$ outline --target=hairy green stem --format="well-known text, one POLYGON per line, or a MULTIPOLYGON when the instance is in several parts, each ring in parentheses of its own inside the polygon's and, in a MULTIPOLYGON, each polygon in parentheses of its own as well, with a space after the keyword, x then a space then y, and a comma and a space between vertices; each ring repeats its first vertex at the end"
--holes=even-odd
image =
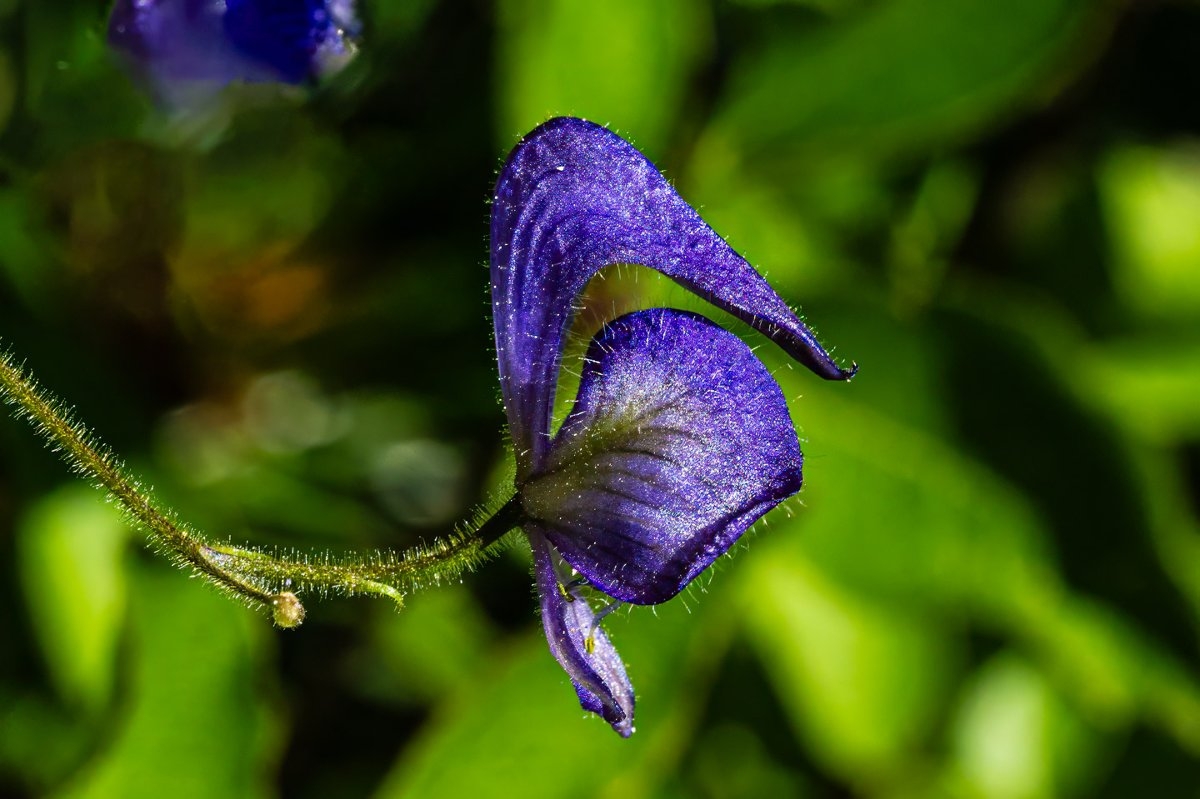
POLYGON ((456 578, 500 550, 507 533, 522 522, 519 503, 514 498, 483 519, 445 539, 400 553, 380 552, 367 557, 272 552, 211 542, 176 518, 172 511, 158 503, 149 490, 128 475, 122 463, 60 402, 40 387, 24 367, 16 364, 10 353, 0 351, 0 397, 14 408, 17 416, 28 419, 73 470, 95 482, 118 502, 133 523, 145 531, 152 545, 181 567, 191 569, 225 592, 254 606, 270 610, 279 627, 298 627, 305 613, 296 593, 304 591, 388 597, 401 606, 406 592, 456 578))
POLYGON ((502 549, 506 534, 521 523, 520 503, 514 497, 479 524, 428 545, 415 547, 403 552, 378 552, 366 557, 339 559, 326 555, 247 549, 210 543, 206 548, 206 557, 227 573, 238 576, 251 584, 291 590, 326 592, 333 590, 346 595, 360 594, 386 596, 401 604, 405 593, 451 580, 470 570, 502 549))

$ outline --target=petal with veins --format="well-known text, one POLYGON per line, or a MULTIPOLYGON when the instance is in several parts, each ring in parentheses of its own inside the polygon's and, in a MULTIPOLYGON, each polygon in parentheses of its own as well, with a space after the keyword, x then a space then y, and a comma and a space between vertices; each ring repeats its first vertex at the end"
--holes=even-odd
POLYGON ((623 737, 628 737, 633 733, 634 690, 626 674, 622 660, 602 629, 586 600, 572 595, 559 582, 550 543, 533 525, 525 527, 531 541, 534 558, 534 570, 541 602, 544 629, 552 653, 568 674, 584 709, 599 714, 623 737))
POLYGON ((677 310, 657 309, 625 315, 604 328, 590 345, 576 402, 550 448, 544 468, 520 488, 523 507, 568 562, 600 590, 623 601, 650 605, 670 599, 731 546, 754 521, 801 488, 802 455, 783 394, 771 375, 740 338, 697 315, 677 310))

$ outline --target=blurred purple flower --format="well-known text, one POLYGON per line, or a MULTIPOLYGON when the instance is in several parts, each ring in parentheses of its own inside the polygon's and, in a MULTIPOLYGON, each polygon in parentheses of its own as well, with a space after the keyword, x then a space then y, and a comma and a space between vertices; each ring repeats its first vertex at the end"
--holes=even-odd
POLYGON ((749 264, 729 248, 633 146, 599 125, 564 117, 543 124, 515 147, 497 182, 491 224, 492 300, 501 387, 517 462, 516 482, 524 530, 531 541, 544 627, 553 654, 568 673, 585 709, 600 714, 623 737, 633 733, 634 692, 621 660, 598 623, 616 603, 657 604, 670 599, 728 549, 754 521, 801 488, 802 455, 783 395, 775 380, 740 339, 698 315, 664 308, 631 313, 606 325, 590 343, 575 404, 556 435, 551 436, 551 417, 565 338, 578 294, 597 271, 610 264, 629 263, 652 267, 763 332, 797 360, 826 379, 849 380, 855 369, 841 369, 796 315, 749 264), (615 601, 595 613, 580 590, 585 581, 615 601), (560 578, 558 557, 581 575, 574 580, 560 578))
POLYGON ((124 57, 136 74, 149 82, 167 101, 209 93, 233 81, 299 84, 339 69, 356 51, 353 41, 359 30, 353 0, 116 0, 109 19, 108 38, 110 45, 124 57))

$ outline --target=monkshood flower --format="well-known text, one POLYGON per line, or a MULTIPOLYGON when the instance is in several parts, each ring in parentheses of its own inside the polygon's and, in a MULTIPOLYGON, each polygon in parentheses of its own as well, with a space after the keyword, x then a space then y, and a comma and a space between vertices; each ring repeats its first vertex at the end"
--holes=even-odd
POLYGON ((137 75, 150 83, 166 101, 174 101, 210 92, 232 82, 299 84, 335 71, 345 64, 355 53, 354 38, 360 31, 353 0, 116 0, 109 19, 108 38, 110 45, 123 56, 137 75))
POLYGON ((531 542, 543 622, 550 649, 571 678, 583 707, 602 716, 623 737, 633 733, 634 692, 622 660, 598 624, 616 603, 657 604, 672 598, 727 550, 757 519, 801 488, 802 455, 784 397, 776 381, 740 339, 698 315, 665 308, 634 312, 607 324, 590 343, 574 405, 558 431, 552 435, 552 413, 565 338, 578 295, 597 270, 616 263, 652 267, 762 332, 798 361, 828 380, 849 380, 855 368, 841 369, 787 304, 693 210, 639 151, 609 130, 580 119, 562 118, 545 123, 516 145, 497 181, 491 224, 492 303, 502 394, 516 457, 519 523, 531 542), (586 583, 614 600, 594 611, 581 589, 586 583))

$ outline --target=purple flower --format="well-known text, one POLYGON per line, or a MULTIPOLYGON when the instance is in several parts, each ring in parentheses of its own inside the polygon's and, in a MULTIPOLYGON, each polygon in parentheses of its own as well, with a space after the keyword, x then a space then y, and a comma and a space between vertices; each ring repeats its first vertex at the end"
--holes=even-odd
POLYGON ((729 548, 754 521, 800 489, 802 456, 782 391, 742 340, 698 315, 667 309, 640 310, 607 324, 590 343, 575 404, 556 435, 551 433, 551 417, 565 337, 577 296, 598 269, 626 262, 654 268, 759 330, 824 379, 849 380, 855 369, 841 369, 796 315, 747 262, 731 250, 634 147, 606 129, 579 119, 559 118, 542 125, 515 147, 497 182, 491 224, 492 298, 501 387, 517 462, 516 484, 524 529, 531 542, 544 626, 552 652, 571 678, 584 708, 602 715, 623 737, 632 733, 634 693, 622 661, 598 624, 612 604, 595 613, 579 589, 586 583, 621 603, 654 604, 669 600, 729 548), (581 576, 565 580, 560 574, 559 558, 581 576))
POLYGON ((352 0, 116 0, 109 19, 108 37, 110 45, 125 57, 137 74, 148 81, 168 100, 210 92, 234 81, 299 84, 339 68, 353 55, 358 26, 352 0))

